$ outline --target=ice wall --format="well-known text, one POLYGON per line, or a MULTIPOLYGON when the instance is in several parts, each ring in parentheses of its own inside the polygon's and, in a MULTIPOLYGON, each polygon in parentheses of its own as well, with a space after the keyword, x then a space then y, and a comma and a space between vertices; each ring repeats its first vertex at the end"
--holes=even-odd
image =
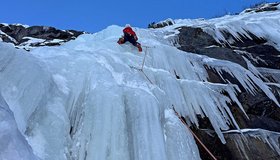
POLYGON ((3 98, 1 94, 0 95, 0 129, 1 127, 0 136, 0 159, 3 160, 37 160, 38 158, 33 154, 33 150, 32 149, 27 142, 25 138, 19 131, 16 124, 13 113, 9 108, 9 107, 3 98))
POLYGON ((97 34, 85 34, 59 47, 42 47, 34 49, 30 53, 20 50, 15 50, 12 46, 0 43, 0 90, 14 114, 19 129, 26 137, 35 154, 42 159, 50 160, 57 159, 88 159, 93 160, 108 159, 130 159, 141 160, 166 159, 170 160, 187 159, 200 159, 197 147, 191 134, 185 130, 173 113, 169 109, 173 107, 183 116, 187 117, 188 122, 198 126, 197 115, 208 117, 213 127, 223 143, 225 143, 222 131, 228 130, 230 125, 239 128, 229 109, 229 104, 235 103, 243 110, 241 105, 236 96, 240 90, 236 84, 214 84, 207 81, 207 76, 206 66, 219 72, 224 71, 237 78, 242 85, 250 92, 254 93, 256 89, 261 89, 273 100, 278 103, 267 85, 250 71, 240 66, 227 61, 217 60, 204 56, 183 52, 168 44, 164 38, 165 34, 163 31, 136 29, 140 40, 147 54, 144 71, 152 83, 138 70, 132 68, 141 66, 145 53, 139 54, 136 48, 128 44, 120 46, 115 42, 122 33, 122 27, 116 26, 111 26, 97 34))

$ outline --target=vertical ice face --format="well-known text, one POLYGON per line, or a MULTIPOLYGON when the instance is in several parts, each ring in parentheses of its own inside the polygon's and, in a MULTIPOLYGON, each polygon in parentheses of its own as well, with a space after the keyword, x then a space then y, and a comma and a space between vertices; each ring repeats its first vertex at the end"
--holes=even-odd
POLYGON ((27 142, 25 138, 20 132, 17 127, 13 114, 9 107, 3 98, 1 94, 0 95, 0 129, 1 127, 0 136, 0 159, 3 160, 23 160, 27 159, 32 160, 36 160, 38 159, 33 153, 32 149, 27 142))
POLYGON ((117 26, 111 26, 96 34, 84 34, 75 40, 58 47, 43 47, 32 50, 29 55, 21 51, 15 51, 12 46, 0 44, 0 90, 10 106, 16 117, 16 121, 20 130, 27 138, 36 155, 42 159, 51 160, 55 159, 126 160, 132 159, 139 160, 149 160, 158 159, 165 160, 200 159, 197 147, 192 136, 169 109, 173 107, 183 116, 187 117, 193 124, 198 125, 197 115, 208 117, 213 127, 221 140, 225 143, 222 130, 228 130, 230 124, 238 128, 229 108, 228 104, 235 103, 242 109, 241 105, 236 96, 239 89, 235 84, 215 84, 207 82, 207 73, 205 65, 214 69, 218 72, 225 71, 237 78, 244 88, 253 93, 256 87, 260 88, 273 100, 277 102, 267 86, 256 76, 246 69, 227 61, 216 60, 206 57, 180 51, 170 45, 162 38, 165 34, 160 31, 137 29, 139 37, 143 46, 149 46, 144 68, 144 72, 152 82, 152 85, 141 71, 132 68, 141 66, 145 53, 139 54, 136 48, 128 44, 120 46, 115 42, 122 33, 122 28, 117 26), (229 93, 227 97, 223 92, 229 93))
POLYGON ((1 91, 11 110, 14 114, 17 126, 21 134, 25 135, 35 154, 42 159, 64 159, 65 147, 67 148, 69 125, 68 118, 64 106, 65 101, 59 95, 58 87, 54 82, 47 69, 43 64, 31 55, 24 52, 15 50, 12 46, 0 43, 1 57, 1 65, 0 69, 1 71, 0 75, 1 91), (63 137, 58 140, 54 137, 63 137))
POLYGON ((165 132, 166 150, 168 158, 166 159, 200 159, 199 153, 194 138, 186 127, 182 125, 181 121, 179 120, 177 116, 175 116, 174 111, 170 109, 171 110, 165 110, 165 123, 164 128, 165 132))

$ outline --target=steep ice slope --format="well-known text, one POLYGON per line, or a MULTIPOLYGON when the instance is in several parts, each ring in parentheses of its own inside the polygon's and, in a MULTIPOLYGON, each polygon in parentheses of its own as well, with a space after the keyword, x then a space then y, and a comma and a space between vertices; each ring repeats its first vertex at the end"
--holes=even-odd
POLYGON ((0 159, 3 160, 17 160, 21 159, 36 160, 37 158, 33 153, 31 148, 28 144, 24 137, 25 136, 22 136, 17 127, 13 114, 4 100, 1 94, 0 96, 0 126, 1 130, 0 135, 0 143, 1 141, 0 148, 0 159))
POLYGON ((153 83, 149 82, 141 72, 129 66, 140 67, 145 53, 139 54, 135 48, 128 44, 120 46, 115 42, 122 33, 122 28, 117 26, 111 26, 97 34, 85 34, 59 47, 43 47, 34 49, 29 53, 14 49, 12 45, 0 43, 0 90, 15 116, 16 121, 21 134, 25 135, 35 154, 42 159, 136 159, 170 159, 200 159, 198 150, 193 138, 176 117, 170 109, 174 107, 181 115, 187 117, 188 121, 198 125, 197 115, 208 117, 219 138, 225 143, 222 131, 229 130, 229 124, 239 129, 229 109, 228 104, 235 103, 243 110, 236 96, 240 89, 234 84, 214 84, 207 81, 207 74, 205 66, 210 67, 218 72, 225 71, 237 78, 244 88, 253 94, 256 88, 260 88, 278 105, 277 101, 267 85, 250 71, 245 69, 239 65, 226 61, 218 60, 181 51, 170 45, 164 40, 165 30, 156 31, 136 29, 142 44, 152 48, 147 48, 147 55, 144 70, 153 83), (228 93, 227 97, 224 92, 228 93))

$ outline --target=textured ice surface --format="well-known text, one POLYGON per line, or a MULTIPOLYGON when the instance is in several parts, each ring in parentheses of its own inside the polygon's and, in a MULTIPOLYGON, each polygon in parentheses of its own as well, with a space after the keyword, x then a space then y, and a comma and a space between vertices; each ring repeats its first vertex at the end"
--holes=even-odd
POLYGON ((260 78, 244 68, 228 61, 217 60, 204 56, 183 52, 174 47, 170 46, 164 38, 165 34, 162 30, 155 30, 136 29, 137 33, 143 46, 149 46, 144 69, 145 73, 153 83, 149 82, 141 72, 129 66, 140 67, 145 53, 139 54, 137 49, 129 44, 119 45, 115 42, 122 33, 122 27, 112 26, 96 34, 83 34, 75 40, 58 47, 42 47, 34 49, 29 53, 21 50, 15 50, 12 45, 0 43, 0 90, 14 114, 19 130, 27 139, 35 154, 42 159, 50 160, 57 159, 87 159, 94 160, 107 159, 122 160, 126 159, 145 160, 162 159, 160 160, 200 159, 197 147, 191 134, 186 130, 175 116, 169 109, 173 107, 190 122, 198 126, 197 115, 208 118, 221 140, 225 143, 222 131, 228 130, 230 124, 239 129, 232 115, 228 105, 234 102, 243 110, 241 105, 236 96, 240 89, 234 84, 214 84, 207 81, 207 72, 204 66, 220 72, 227 72, 237 79, 245 89, 252 93, 257 89, 261 89, 273 100, 278 103, 268 87, 260 78))
POLYGON ((38 159, 33 153, 32 149, 27 142, 25 138, 19 131, 12 112, 9 108, 9 107, 3 98, 1 94, 0 95, 0 130, 1 128, 0 135, 0 159, 3 160, 36 160, 38 159))
POLYGON ((256 36, 260 38, 264 38, 268 40, 268 44, 275 46, 280 51, 280 32, 279 28, 280 24, 280 10, 276 10, 278 11, 269 12, 249 13, 245 13, 237 15, 228 15, 221 17, 207 20, 205 19, 177 19, 173 21, 175 21, 175 25, 165 27, 164 30, 169 30, 169 32, 176 30, 179 27, 184 26, 197 27, 201 28, 206 32, 212 36, 219 42, 222 44, 226 44, 230 45, 235 42, 233 39, 227 39, 226 35, 222 33, 227 32, 234 36, 234 38, 240 41, 242 37, 252 38, 248 31, 256 36))

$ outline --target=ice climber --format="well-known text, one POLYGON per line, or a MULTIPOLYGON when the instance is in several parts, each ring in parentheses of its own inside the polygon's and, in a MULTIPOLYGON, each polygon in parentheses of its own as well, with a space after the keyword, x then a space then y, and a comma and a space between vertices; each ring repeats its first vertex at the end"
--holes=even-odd
POLYGON ((138 48, 139 52, 142 52, 142 48, 140 43, 136 41, 138 40, 138 38, 136 34, 133 30, 129 24, 126 24, 124 29, 123 30, 124 35, 120 38, 119 37, 118 44, 123 44, 128 41, 132 44, 138 48))

